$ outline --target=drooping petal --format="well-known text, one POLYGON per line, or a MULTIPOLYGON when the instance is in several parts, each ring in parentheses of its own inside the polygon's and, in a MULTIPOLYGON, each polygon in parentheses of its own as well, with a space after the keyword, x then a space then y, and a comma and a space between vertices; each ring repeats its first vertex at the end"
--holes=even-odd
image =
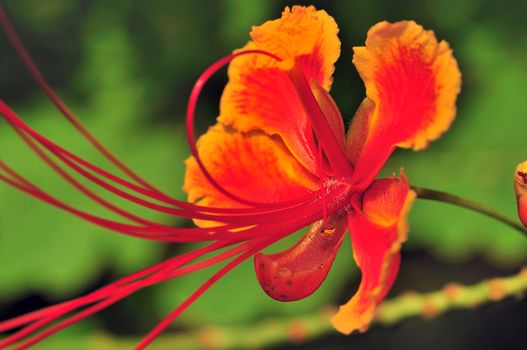
POLYGON ((517 200, 518 214, 524 226, 527 227, 527 161, 526 161, 519 164, 516 169, 515 176, 514 187, 517 200))
POLYGON ((403 21, 395 23, 381 22, 371 28, 368 33, 365 47, 355 47, 353 61, 365 84, 367 97, 354 119, 347 138, 348 154, 358 169, 355 174, 355 179, 362 179, 381 167, 395 146, 419 150, 426 148, 430 141, 435 140, 448 129, 455 117, 456 109, 455 102, 461 86, 461 77, 456 61, 448 44, 444 41, 438 42, 433 32, 424 30, 421 26, 412 21, 403 21))
POLYGON ((310 295, 317 290, 326 277, 329 271, 343 240, 344 234, 347 230, 345 217, 333 217, 328 220, 328 229, 324 225, 324 220, 317 221, 295 245, 282 252, 273 254, 256 254, 254 260, 255 269, 258 280, 264 291, 275 300, 284 301, 293 301, 302 299, 310 295))
POLYGON ((260 130, 269 135, 279 135, 293 154, 306 168, 315 173, 316 169, 315 156, 316 152, 308 120, 293 86, 286 73, 296 63, 302 65, 308 81, 314 80, 326 90, 330 89, 335 62, 340 54, 340 42, 337 36, 338 28, 334 20, 324 11, 316 11, 314 7, 295 6, 291 9, 286 8, 280 19, 269 21, 260 26, 254 27, 251 33, 252 40, 240 50, 258 49, 269 52, 281 58, 281 62, 262 55, 250 55, 236 59, 229 66, 229 81, 221 98, 219 122, 243 132, 260 130))
MULTIPOLYGON (((240 133, 230 128, 217 124, 209 129, 198 141, 198 150, 204 164, 214 179, 230 192, 242 198, 246 198, 256 202, 270 203, 282 201, 303 196, 318 188, 320 182, 310 173, 292 156, 283 143, 278 137, 272 138, 260 132, 240 133)), ((187 167, 184 184, 184 189, 188 194, 188 200, 204 206, 228 208, 243 207, 243 205, 224 195, 211 185, 203 175, 194 158, 190 157, 186 162, 187 167)))
POLYGON ((373 318, 377 306, 385 297, 392 285, 398 272, 400 257, 399 251, 402 243, 406 240, 408 231, 406 217, 415 198, 415 193, 409 189, 409 185, 405 177, 401 174, 401 178, 387 178, 374 181, 364 194, 362 201, 362 212, 353 211, 349 214, 348 221, 352 242, 354 257, 362 273, 362 279, 359 289, 349 302, 342 306, 332 320, 333 325, 341 332, 348 334, 356 330, 365 331, 373 318))

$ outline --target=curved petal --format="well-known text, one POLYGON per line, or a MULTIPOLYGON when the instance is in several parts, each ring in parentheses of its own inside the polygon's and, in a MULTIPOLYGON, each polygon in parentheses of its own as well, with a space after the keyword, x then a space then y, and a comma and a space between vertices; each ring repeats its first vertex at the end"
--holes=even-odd
POLYGON ((281 252, 273 254, 257 253, 254 258, 254 264, 257 277, 262 289, 273 299, 281 301, 295 301, 305 298, 315 292, 326 278, 344 238, 344 234, 347 230, 345 217, 333 217, 328 219, 328 229, 324 225, 324 220, 316 221, 301 239, 291 247, 281 252))
POLYGON ((281 62, 262 55, 248 55, 237 58, 229 65, 229 81, 222 96, 218 121, 243 132, 260 130, 269 135, 279 135, 296 158, 309 170, 316 174, 315 148, 309 123, 299 98, 287 74, 294 64, 302 64, 308 81, 313 79, 326 90, 330 89, 335 62, 340 54, 340 42, 337 36, 338 28, 334 20, 324 11, 316 11, 314 7, 295 6, 291 9, 286 8, 279 19, 267 22, 260 26, 254 27, 251 33, 252 40, 240 50, 257 49, 266 51, 281 57, 281 62))
POLYGON ((352 240, 354 257, 362 273, 361 285, 355 295, 346 304, 342 306, 332 320, 333 325, 341 332, 348 334, 356 330, 365 331, 373 318, 377 306, 385 297, 392 285, 398 272, 400 257, 399 251, 402 243, 406 240, 408 229, 406 218, 415 197, 415 192, 411 191, 404 175, 399 178, 387 178, 374 181, 362 197, 362 212, 351 212, 348 217, 348 223, 352 240))
MULTIPOLYGON (((240 133, 230 128, 217 124, 209 129, 198 141, 198 150, 205 166, 212 176, 216 180, 228 191, 240 197, 249 199, 256 202, 273 202, 282 201, 302 196, 319 187, 319 181, 310 174, 289 152, 279 138, 272 138, 260 132, 240 133)), ((187 167, 185 176, 184 189, 188 194, 188 200, 205 206, 229 208, 243 207, 243 205, 222 194, 208 182, 201 172, 194 158, 190 157, 186 162, 187 167)))
POLYGON ((354 175, 358 178, 366 177, 373 169, 378 171, 395 146, 420 150, 426 148, 429 142, 436 139, 449 128, 455 117, 456 109, 455 102, 461 86, 461 77, 456 61, 448 44, 444 41, 438 42, 433 32, 424 30, 421 26, 412 21, 404 21, 395 23, 381 22, 369 29, 365 47, 355 47, 353 61, 366 86, 368 111, 359 111, 355 119, 362 119, 353 122, 348 135, 347 148, 353 162, 360 168, 354 175), (356 139, 357 133, 367 137, 356 139))

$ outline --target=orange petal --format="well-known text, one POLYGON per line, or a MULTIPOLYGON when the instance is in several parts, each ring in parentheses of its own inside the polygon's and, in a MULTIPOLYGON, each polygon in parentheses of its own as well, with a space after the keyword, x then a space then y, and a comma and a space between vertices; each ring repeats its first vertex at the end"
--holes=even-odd
POLYGON ((406 240, 408 231, 406 217, 415 198, 415 193, 409 189, 409 184, 403 175, 400 179, 393 177, 374 181, 364 194, 362 202, 362 212, 351 212, 348 218, 348 222, 351 235, 354 257, 362 273, 362 279, 359 289, 349 302, 342 306, 332 320, 333 325, 341 332, 348 334, 356 330, 363 332, 367 329, 373 318, 377 306, 385 297, 392 285, 398 272, 400 257, 399 251, 402 243, 406 240))
POLYGON ((518 212, 520 218, 524 226, 527 227, 527 160, 517 166, 515 173, 514 187, 517 200, 518 212))
POLYGON ((385 160, 371 160, 377 153, 386 156, 395 146, 420 150, 426 148, 430 142, 436 139, 449 128, 455 117, 456 111, 455 101, 460 91, 461 77, 456 61, 448 44, 444 41, 438 42, 433 32, 424 30, 421 26, 412 21, 404 21, 395 23, 381 22, 369 29, 365 47, 355 47, 353 61, 366 86, 367 103, 371 108, 370 113, 362 113, 361 118, 368 119, 355 123, 354 127, 360 126, 365 129, 360 131, 350 129, 347 145, 349 153, 357 152, 357 148, 361 149, 360 155, 354 154, 357 165, 365 158, 367 162, 359 167, 371 168, 372 164, 365 164, 374 161, 384 163, 385 160), (367 135, 365 139, 355 141, 353 134, 367 135))
MULTIPOLYGON (((255 202, 274 202, 287 200, 304 195, 317 188, 319 183, 298 161, 294 159, 279 138, 271 138, 261 132, 240 133, 218 124, 209 129, 198 141, 198 150, 205 166, 215 180, 230 192, 242 198, 246 198, 255 202)), ((243 207, 243 205, 222 194, 208 182, 201 172, 194 158, 190 157, 186 163, 187 167, 184 184, 184 189, 188 194, 188 200, 201 205, 226 208, 243 207)))
POLYGON ((340 54, 340 42, 337 36, 338 28, 334 20, 324 11, 316 11, 314 7, 295 6, 291 9, 286 8, 280 19, 269 21, 260 26, 254 27, 251 33, 252 40, 241 49, 260 49, 274 54, 282 58, 281 62, 262 55, 248 55, 237 58, 229 65, 229 81, 222 96, 218 121, 243 132, 260 130, 269 135, 279 135, 296 158, 309 170, 316 173, 315 150, 312 135, 305 112, 286 71, 292 68, 295 63, 302 64, 308 81, 314 80, 326 90, 330 89, 335 62, 340 54))

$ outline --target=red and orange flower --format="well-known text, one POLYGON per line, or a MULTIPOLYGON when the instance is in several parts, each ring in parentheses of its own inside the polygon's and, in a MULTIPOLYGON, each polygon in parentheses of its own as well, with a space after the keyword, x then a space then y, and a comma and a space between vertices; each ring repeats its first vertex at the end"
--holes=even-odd
POLYGON ((310 7, 285 8, 281 18, 253 28, 250 40, 244 47, 209 68, 198 82, 190 99, 187 130, 193 156, 188 159, 184 186, 190 203, 177 201, 153 187, 114 158, 76 119, 49 87, 32 63, 2 12, 2 25, 41 86, 61 111, 109 160, 128 176, 122 178, 95 166, 66 150, 32 129, 0 100, 0 113, 52 168, 60 172, 44 150, 81 176, 119 196, 154 210, 194 219, 197 228, 177 229, 136 217, 105 201, 67 175, 62 176, 88 197, 132 223, 107 220, 73 208, 38 188, 2 162, 0 179, 25 192, 93 223, 131 236, 173 242, 212 242, 206 246, 138 272, 84 297, 0 323, 0 331, 26 326, 0 342, 0 347, 19 341, 64 316, 74 314, 23 343, 30 345, 142 288, 225 261, 230 261, 154 329, 138 347, 145 347, 176 317, 219 278, 252 255, 258 280, 267 294, 280 301, 298 300, 312 294, 324 280, 346 232, 350 232, 355 260, 362 272, 362 280, 358 291, 339 311, 331 322, 343 333, 367 330, 377 306, 386 296, 398 273, 401 246, 409 233, 406 218, 415 196, 405 176, 376 179, 379 172, 396 147, 421 150, 447 130, 455 117, 455 102, 460 89, 460 73, 448 43, 437 41, 434 34, 412 21, 378 23, 369 30, 365 46, 354 48, 354 63, 366 86, 366 96, 346 132, 339 109, 329 94, 335 62, 340 52, 337 23, 326 12, 310 7), (218 68, 229 61, 229 81, 222 95, 217 123, 194 144, 192 121, 198 94, 204 82, 218 68), (270 256, 258 252, 262 249, 302 228, 312 225, 293 247, 270 256), (136 194, 146 196, 149 200, 139 199, 136 194))
MULTIPOLYGON (((302 224, 315 223, 295 246, 281 253, 255 256, 255 268, 261 285, 268 294, 277 300, 296 300, 311 294, 325 278, 346 231, 351 233, 354 257, 362 272, 362 281, 358 292, 334 317, 333 324, 344 333, 367 329, 377 305, 390 289, 399 268, 399 250, 407 235, 406 215, 415 197, 404 176, 373 180, 396 146, 421 150, 447 130, 455 116, 455 101, 460 89, 460 73, 447 42, 437 42, 433 33, 410 21, 392 23, 382 22, 369 29, 365 47, 355 47, 353 61, 366 85, 366 96, 346 133, 340 113, 329 94, 335 62, 340 52, 337 24, 325 11, 317 11, 312 7, 294 7, 284 11, 281 18, 253 28, 250 42, 240 50, 262 50, 280 58, 255 55, 238 58, 229 66, 229 81, 222 96, 218 121, 197 143, 204 167, 229 195, 221 191, 207 180, 194 158, 188 159, 185 186, 190 201, 201 205, 226 208, 249 208, 251 203, 238 202, 239 197, 258 203, 286 202, 292 198, 309 198, 289 215, 292 221, 304 217, 302 224)), ((208 225, 198 220, 197 225, 208 225)))

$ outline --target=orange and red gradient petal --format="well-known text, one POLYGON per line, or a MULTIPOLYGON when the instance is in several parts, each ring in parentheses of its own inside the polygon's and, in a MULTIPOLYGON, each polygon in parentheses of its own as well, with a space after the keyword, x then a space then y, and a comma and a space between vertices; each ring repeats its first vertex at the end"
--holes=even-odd
POLYGON ((346 304, 342 306, 332 320, 333 325, 342 333, 348 334, 356 330, 365 331, 373 319, 377 305, 383 300, 393 284, 399 268, 401 244, 407 239, 408 228, 406 217, 415 198, 415 193, 411 191, 406 179, 403 174, 400 178, 393 177, 374 181, 364 194, 362 201, 362 212, 351 212, 348 218, 348 223, 352 240, 352 245, 355 259, 362 273, 361 285, 355 295, 346 304))
MULTIPOLYGON (((261 132, 240 133, 230 128, 217 124, 209 129, 198 141, 198 150, 205 167, 216 181, 222 184, 224 188, 235 195, 255 202, 268 203, 278 202, 301 197, 317 189, 320 181, 310 173, 293 157, 279 138, 271 138, 261 132)), ((226 208, 244 207, 245 206, 219 192, 203 175, 194 158, 190 157, 186 162, 187 167, 185 176, 184 189, 188 194, 189 202, 197 203, 204 206, 226 208)))
POLYGON ((518 212, 520 219, 525 227, 527 227, 527 161, 526 161, 519 164, 516 169, 515 174, 514 187, 517 200, 518 212))
POLYGON ((386 158, 395 146, 420 150, 426 148, 430 142, 439 138, 450 126, 456 116, 456 107, 455 103, 461 87, 461 75, 448 43, 444 41, 438 42, 433 31, 429 31, 412 21, 402 21, 397 23, 380 22, 369 30, 365 47, 354 47, 353 62, 365 84, 367 97, 365 104, 369 105, 370 112, 359 115, 367 120, 354 122, 350 131, 347 147, 355 164, 360 164, 361 171, 355 176, 365 176, 360 172, 372 168, 377 169, 385 161, 377 159, 379 154, 386 158), (352 137, 356 134, 366 135, 361 139, 352 137), (363 130, 353 130, 360 126, 363 130))
POLYGON ((340 55, 340 42, 337 36, 338 28, 334 20, 324 11, 318 11, 313 7, 294 6, 292 9, 286 8, 280 19, 269 21, 260 26, 252 27, 251 40, 240 50, 249 50, 256 49, 265 51, 280 57, 281 61, 262 55, 254 55, 237 58, 229 66, 229 81, 221 98, 219 122, 243 132, 260 130, 269 135, 279 135, 293 154, 306 168, 315 173, 316 166, 315 157, 316 151, 307 117, 293 85, 286 74, 295 64, 301 64, 308 80, 314 80, 326 90, 330 89, 335 62, 340 55))

